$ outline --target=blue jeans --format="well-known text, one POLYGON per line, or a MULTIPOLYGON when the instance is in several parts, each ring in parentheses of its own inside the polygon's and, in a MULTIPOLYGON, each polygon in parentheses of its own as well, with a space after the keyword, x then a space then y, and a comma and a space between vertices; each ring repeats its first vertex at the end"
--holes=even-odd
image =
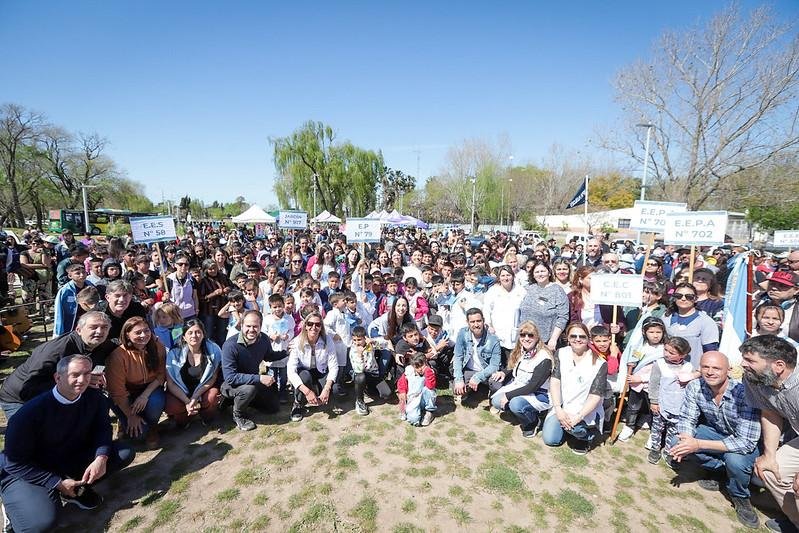
MULTIPOLYGON (((164 411, 166 399, 165 391, 161 388, 156 388, 150 395, 143 411, 139 414, 143 420, 144 424, 144 430, 141 435, 145 436, 149 427, 157 425, 161 415, 164 411)), ((111 408, 118 418, 123 429, 127 430, 127 418, 119 407, 113 404, 111 408)), ((131 403, 137 399, 132 396, 128 398, 131 403)))
POLYGON ((406 419, 410 424, 415 425, 420 423, 424 411, 435 412, 437 408, 436 403, 436 391, 424 387, 421 394, 421 401, 418 409, 406 412, 406 419))
MULTIPOLYGON (((750 498, 749 486, 755 460, 760 455, 757 447, 748 454, 729 452, 716 452, 702 451, 692 454, 689 458, 699 463, 703 468, 714 471, 719 471, 725 467, 728 478, 727 489, 731 497, 750 498)), ((708 440, 719 441, 726 437, 706 425, 699 425, 696 429, 695 438, 702 440, 708 440)))
POLYGON ((583 420, 570 430, 564 430, 556 416, 553 414, 545 419, 542 431, 542 439, 547 446, 560 446, 564 441, 567 433, 579 440, 591 442, 595 438, 595 433, 583 420))
MULTIPOLYGON (((58 490, 49 490, 43 486, 30 483, 20 478, 14 478, 3 472, 0 484, 0 495, 7 514, 15 531, 48 531, 56 526, 58 512, 62 507, 58 490)), ((136 454, 130 445, 114 441, 106 468, 106 476, 125 467, 133 461, 136 454)), ((79 479, 84 472, 58 472, 63 476, 70 476, 74 479, 79 479)))
POLYGON ((529 431, 533 430, 538 426, 540 413, 529 401, 522 397, 518 396, 513 398, 508 402, 507 407, 519 421, 521 426, 521 431, 529 431))
POLYGON ((0 402, 0 407, 3 411, 6 417, 7 421, 25 404, 23 403, 0 402))

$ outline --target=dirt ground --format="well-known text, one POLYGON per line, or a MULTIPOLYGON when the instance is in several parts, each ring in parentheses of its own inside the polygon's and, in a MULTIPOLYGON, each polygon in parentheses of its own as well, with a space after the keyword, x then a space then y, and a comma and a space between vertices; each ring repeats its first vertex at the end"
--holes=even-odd
MULTIPOLYGON (((104 506, 92 512, 80 511, 70 505, 62 511, 60 531, 186 531, 211 532, 258 531, 447 532, 465 529, 481 532, 565 531, 692 531, 711 532, 745 531, 724 495, 700 489, 692 472, 677 475, 664 464, 649 465, 643 445, 648 435, 644 430, 627 443, 601 445, 583 457, 573 454, 567 445, 548 449, 539 437, 524 440, 517 425, 488 413, 485 399, 474 407, 455 406, 447 391, 440 391, 438 416, 428 428, 415 428, 399 420, 395 404, 372 402, 369 417, 355 414, 351 394, 341 415, 314 407, 302 422, 290 423, 288 405, 275 416, 253 415, 258 429, 245 433, 235 430, 228 410, 217 427, 205 428, 198 422, 185 430, 164 431, 160 449, 139 452, 133 465, 98 484, 97 489, 105 498, 104 506)), ((769 494, 755 490, 753 500, 763 520, 774 514, 774 504, 769 494)), ((0 366, 0 373, 6 374, 28 354, 22 351, 0 366)), ((29 350, 39 339, 35 333, 24 347, 29 350)))

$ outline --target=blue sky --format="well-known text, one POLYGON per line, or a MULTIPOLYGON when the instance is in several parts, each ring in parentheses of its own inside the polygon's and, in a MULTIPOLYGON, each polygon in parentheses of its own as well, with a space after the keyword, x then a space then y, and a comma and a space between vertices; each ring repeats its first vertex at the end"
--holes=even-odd
MULTIPOLYGON (((272 187, 275 172, 268 137, 288 135, 309 118, 333 125, 340 139, 383 152, 388 165, 416 175, 418 146, 422 180, 442 168, 447 148, 467 138, 509 138, 516 163, 540 162, 554 142, 568 148, 592 151, 587 140, 618 117, 610 83, 618 70, 635 59, 646 57, 661 31, 699 24, 727 4, 717 0, 654 2, 572 0, 565 2, 226 2, 88 1, 50 2, 0 2, 1 102, 14 102, 40 112, 68 130, 99 133, 110 141, 109 153, 132 179, 142 182, 152 200, 175 199, 185 194, 207 201, 231 201, 239 195, 265 206, 276 202, 272 187)), ((799 20, 799 2, 784 0, 770 3, 782 21, 799 20)), ((746 11, 760 2, 742 1, 746 11)))

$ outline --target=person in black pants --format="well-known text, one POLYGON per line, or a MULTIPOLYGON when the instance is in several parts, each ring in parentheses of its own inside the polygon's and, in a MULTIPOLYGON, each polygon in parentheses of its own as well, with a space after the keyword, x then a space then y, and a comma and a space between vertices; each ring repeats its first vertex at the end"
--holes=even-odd
POLYGON ((259 366, 262 361, 272 362, 281 358, 282 354, 273 350, 268 335, 261 333, 262 316, 259 311, 251 310, 244 313, 241 322, 240 335, 227 339, 222 348, 222 363, 223 383, 221 389, 222 397, 233 400, 233 418, 239 430, 250 431, 256 427, 255 423, 244 416, 245 409, 251 405, 266 413, 276 413, 279 409, 279 397, 275 378, 272 374, 260 375, 259 366))
POLYGON ((72 503, 83 509, 94 509, 102 503, 102 498, 92 489, 92 485, 109 473, 125 467, 133 461, 135 453, 129 445, 112 441, 112 431, 107 400, 99 390, 89 387, 93 363, 89 356, 80 354, 62 358, 57 362, 54 388, 45 392, 28 402, 10 419, 6 434, 0 474, 0 496, 6 521, 3 530, 30 531, 49 531, 55 526, 58 512, 63 503, 72 503))

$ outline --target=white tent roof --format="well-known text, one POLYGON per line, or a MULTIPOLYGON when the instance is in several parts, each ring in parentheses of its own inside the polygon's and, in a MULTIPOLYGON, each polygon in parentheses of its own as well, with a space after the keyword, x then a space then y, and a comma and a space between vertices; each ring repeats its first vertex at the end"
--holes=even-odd
POLYGON ((342 221, 341 219, 330 213, 326 209, 324 211, 312 219, 311 218, 311 222, 318 223, 341 223, 342 221))
POLYGON ((250 223, 260 223, 271 224, 276 222, 276 219, 267 213, 258 205, 253 205, 238 216, 232 217, 232 221, 235 223, 241 223, 245 224, 250 223))

